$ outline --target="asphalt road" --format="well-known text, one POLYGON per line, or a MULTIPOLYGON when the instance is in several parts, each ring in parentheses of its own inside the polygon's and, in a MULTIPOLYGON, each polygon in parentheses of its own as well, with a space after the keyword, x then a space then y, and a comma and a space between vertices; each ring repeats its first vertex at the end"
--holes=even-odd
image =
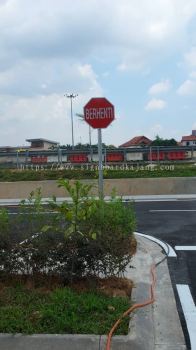
MULTIPOLYGON (((169 258, 168 261, 169 268, 178 308, 188 347, 190 348, 190 344, 188 334, 187 325, 185 321, 185 317, 179 297, 176 286, 180 284, 189 286, 195 306, 196 304, 196 250, 185 250, 185 247, 190 247, 187 249, 192 249, 196 248, 196 200, 186 200, 180 201, 149 202, 137 202, 134 204, 137 220, 137 231, 146 234, 153 236, 168 243, 175 249, 177 245, 180 250, 176 250, 177 258, 169 258)), ((193 312, 195 312, 194 305, 193 306, 193 312)))

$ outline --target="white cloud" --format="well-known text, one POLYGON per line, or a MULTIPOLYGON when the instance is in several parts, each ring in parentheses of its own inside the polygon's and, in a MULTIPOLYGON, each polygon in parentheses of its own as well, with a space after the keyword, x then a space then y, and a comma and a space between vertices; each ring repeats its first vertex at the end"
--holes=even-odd
POLYGON ((30 96, 59 93, 63 94, 69 90, 78 90, 75 92, 82 93, 89 91, 98 90, 102 91, 97 79, 98 78, 90 64, 82 64, 78 62, 77 63, 69 64, 60 59, 56 59, 51 61, 46 61, 44 65, 42 61, 22 61, 11 69, 3 72, 0 75, 0 94, 7 94, 19 96, 30 96))
POLYGON ((30 4, 25 0, 7 0, 4 6, 0 6, 1 56, 0 60, 2 70, 23 58, 49 59, 58 58, 72 59, 85 58, 90 54, 107 59, 111 55, 115 56, 120 63, 118 65, 120 69, 142 67, 150 57, 159 57, 161 48, 161 56, 164 54, 168 55, 168 48, 171 53, 174 48, 181 45, 181 41, 186 39, 188 29, 187 25, 196 13, 196 5, 194 0, 155 0, 139 0, 121 0, 121 2, 110 0, 105 1, 91 0, 66 0, 59 0, 54 4, 53 0, 41 0, 30 4))
POLYGON ((161 110, 165 108, 166 106, 166 102, 164 100, 160 99, 158 99, 154 98, 150 100, 145 107, 145 110, 149 111, 154 110, 161 110))
MULTIPOLYGON (((74 101, 74 110, 82 113, 82 107, 91 96, 102 96, 105 91, 119 102, 123 100, 122 94, 128 99, 124 90, 129 90, 125 84, 124 78, 127 71, 143 72, 142 78, 145 82, 144 72, 153 72, 154 63, 164 62, 169 57, 174 65, 173 57, 180 54, 188 41, 189 37, 190 24, 196 14, 196 0, 123 0, 119 1, 109 0, 59 0, 55 2, 51 0, 28 1, 24 0, 0 0, 0 119, 1 123, 0 134, 1 144, 14 144, 27 137, 44 137, 58 140, 63 143, 70 142, 70 103, 62 96, 67 92, 78 93, 78 97, 74 101), (109 70, 109 78, 104 79, 107 75, 109 70), (105 83, 105 89, 100 85, 105 83), (10 135, 10 141, 6 135, 10 135)), ((152 99, 146 106, 145 110, 162 109, 167 105, 163 99, 152 99)), ((166 81, 162 81, 152 87, 153 95, 168 91, 166 81)), ((78 127, 76 122, 76 140, 84 139, 88 133, 85 126, 78 127)), ((192 65, 190 69, 194 70, 194 59, 195 47, 188 53, 186 58, 192 65)), ((130 90, 135 88, 136 74, 132 74, 133 80, 130 79, 130 90)), ((112 132, 110 138, 115 135, 116 139, 120 135, 119 128, 117 133, 112 132)), ((129 100, 124 108, 130 110, 129 100)), ((105 134, 110 135, 106 129, 105 134)), ((113 126, 108 130, 114 130, 113 126)))
MULTIPOLYGON (((124 8, 123 14, 124 16, 123 23, 127 30, 124 30, 123 26, 116 26, 116 28, 119 32, 118 38, 121 34, 121 44, 120 48, 123 56, 121 63, 118 67, 118 69, 129 70, 129 69, 134 70, 143 69, 146 63, 163 59, 163 55, 167 57, 169 52, 170 56, 176 49, 182 47, 182 42, 186 43, 188 32, 188 23, 194 16, 196 12, 196 3, 192 0, 187 1, 181 0, 177 1, 163 0, 157 0, 156 2, 152 0, 145 0, 138 2, 129 0, 127 4, 120 9, 117 14, 117 22, 119 23, 118 19, 122 13, 122 9, 124 8), (175 11, 177 7, 179 11, 175 11)), ((123 0, 122 4, 126 2, 123 0)))
MULTIPOLYGON (((0 130, 0 135, 1 145, 11 144, 9 145, 21 144, 26 138, 43 137, 61 142, 61 144, 71 143, 71 139, 70 104, 70 100, 61 93, 51 93, 49 94, 43 94, 26 96, 22 97, 13 95, 0 95, 0 121, 3 126, 0 130), (10 139, 8 143, 8 134, 10 139)), ((90 66, 80 66, 80 69, 84 75, 84 88, 73 102, 74 132, 75 143, 82 142, 88 142, 88 127, 85 123, 81 123, 78 119, 75 114, 83 112, 83 107, 92 96, 104 96, 101 88, 97 82, 96 77, 90 66)), ((79 91, 70 91, 74 93, 79 91)), ((66 92, 70 92, 68 89, 66 92)), ((95 138, 95 144, 97 141, 95 138)))
POLYGON ((171 84, 169 80, 167 79, 168 80, 164 80, 155 84, 151 86, 148 92, 149 94, 154 95, 155 95, 168 92, 170 90, 171 84))
POLYGON ((192 95, 196 95, 196 82, 191 80, 186 80, 177 90, 177 94, 182 95, 180 96, 192 95))
MULTIPOLYGON (((55 95, 28 97, 30 98, 19 98, 13 97, 10 99, 7 95, 0 99, 1 106, 0 115, 0 120, 4 127, 0 129, 0 135, 1 145, 11 144, 10 145, 22 144, 26 138, 44 137, 50 139, 58 141, 62 144, 71 143, 71 129, 70 106, 70 101, 61 95, 53 94, 55 95), (7 141, 9 136, 9 142, 7 141)), ((78 119, 75 114, 77 112, 81 113, 83 106, 90 97, 83 95, 74 99, 73 104, 74 128, 74 135, 75 143, 79 143, 82 138, 83 143, 88 142, 88 127, 85 123, 81 123, 78 119)))
POLYGON ((117 70, 124 72, 127 71, 139 71, 143 69, 146 63, 147 59, 147 54, 143 49, 138 47, 137 49, 133 49, 123 50, 122 52, 122 56, 123 58, 121 62, 117 67, 117 70))

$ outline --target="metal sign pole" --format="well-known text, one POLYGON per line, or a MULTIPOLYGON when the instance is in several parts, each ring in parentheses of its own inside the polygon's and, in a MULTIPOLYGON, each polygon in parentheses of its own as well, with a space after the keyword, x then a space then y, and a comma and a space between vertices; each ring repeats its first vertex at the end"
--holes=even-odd
POLYGON ((99 163, 99 178, 98 185, 99 195, 99 199, 103 199, 104 194, 103 193, 103 174, 102 157, 102 135, 101 128, 99 128, 98 131, 98 147, 99 163))

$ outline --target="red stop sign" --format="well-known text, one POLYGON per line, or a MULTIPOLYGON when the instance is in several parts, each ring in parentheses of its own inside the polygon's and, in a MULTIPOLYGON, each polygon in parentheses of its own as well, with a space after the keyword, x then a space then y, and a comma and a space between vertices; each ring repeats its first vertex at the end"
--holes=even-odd
POLYGON ((84 118, 85 120, 91 127, 96 128, 106 128, 114 119, 114 106, 105 98, 92 98, 84 107, 84 118))

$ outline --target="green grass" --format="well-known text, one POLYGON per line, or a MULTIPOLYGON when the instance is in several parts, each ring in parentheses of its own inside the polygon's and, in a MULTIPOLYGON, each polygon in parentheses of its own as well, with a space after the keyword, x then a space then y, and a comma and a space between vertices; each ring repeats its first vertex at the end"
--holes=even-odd
MULTIPOLYGON (((47 333, 52 334, 56 333, 75 334, 107 334, 114 323, 118 319, 122 313, 130 307, 130 303, 128 299, 122 298, 115 298, 109 297, 93 292, 88 292, 78 293, 68 288, 57 289, 51 292, 45 293, 38 290, 29 290, 20 285, 16 287, 4 287, 0 292, 0 333, 22 333, 26 334, 41 333, 47 333)), ((116 334, 128 334, 128 317, 121 324, 116 334)))

